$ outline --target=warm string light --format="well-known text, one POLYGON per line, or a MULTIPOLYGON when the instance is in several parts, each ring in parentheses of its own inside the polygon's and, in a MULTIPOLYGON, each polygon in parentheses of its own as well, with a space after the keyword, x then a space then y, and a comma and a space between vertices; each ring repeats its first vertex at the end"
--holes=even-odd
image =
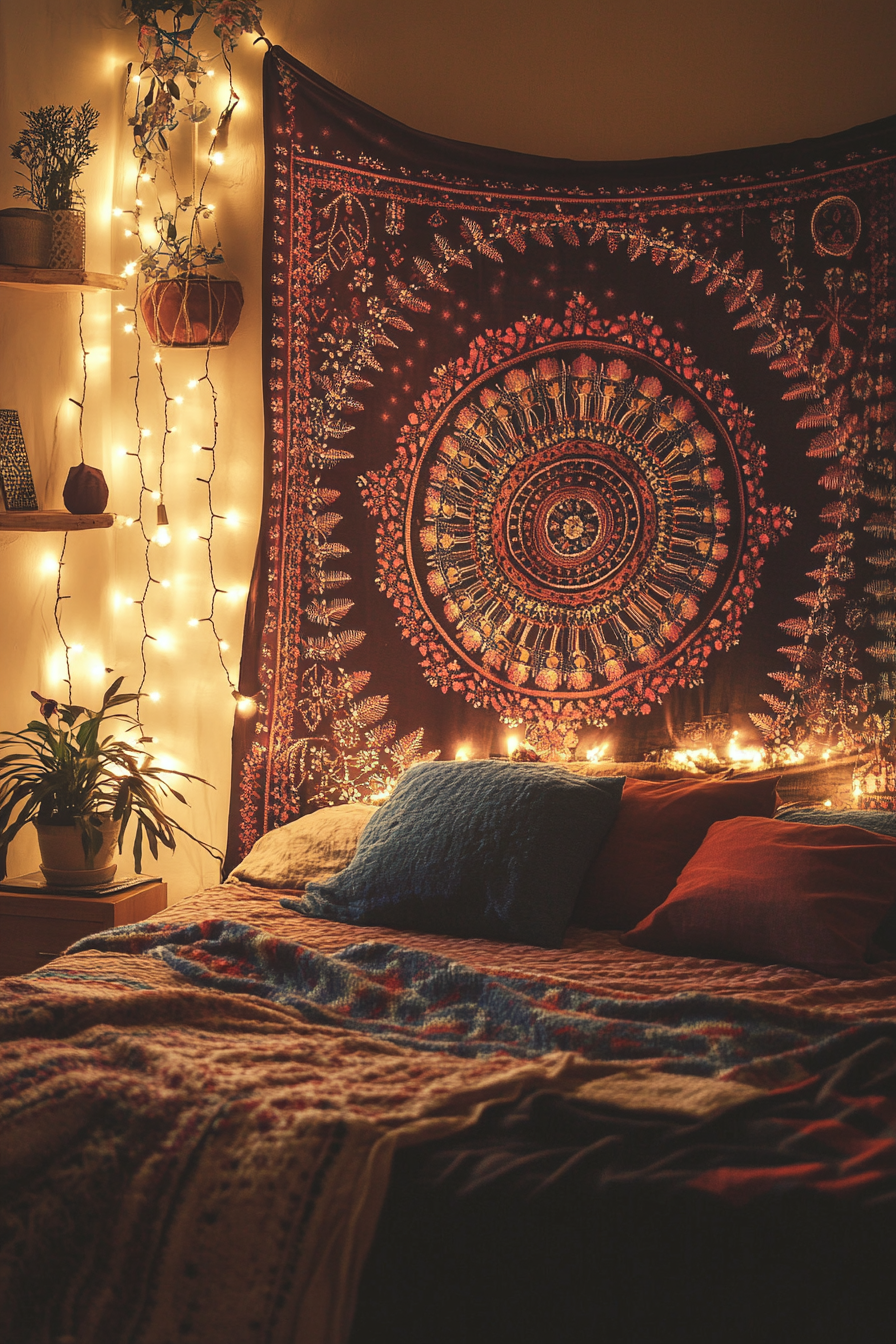
POLYGON ((141 285, 157 279, 204 272, 210 260, 221 260, 220 239, 214 205, 204 198, 214 171, 223 163, 230 123, 239 100, 224 36, 221 52, 227 79, 223 106, 204 151, 199 149, 198 128, 209 112, 200 97, 201 79, 214 75, 207 56, 189 66, 189 79, 177 79, 184 96, 176 101, 170 128, 147 115, 150 90, 156 90, 157 56, 178 60, 191 49, 189 39, 143 28, 140 39, 142 64, 133 77, 136 175, 132 209, 114 209, 128 239, 135 239, 140 249, 138 258, 125 264, 123 275, 136 278, 134 300, 118 304, 125 335, 136 335, 136 372, 134 378, 135 447, 121 453, 135 462, 138 473, 139 502, 134 517, 115 520, 125 529, 138 525, 143 542, 144 584, 126 604, 140 608, 140 693, 156 704, 160 690, 148 691, 151 644, 161 653, 170 642, 170 635, 155 627, 153 587, 170 588, 170 580, 155 573, 159 561, 178 530, 178 501, 171 495, 169 467, 178 459, 170 454, 179 447, 176 413, 192 411, 189 394, 207 387, 211 403, 211 429, 197 433, 193 452, 206 455, 196 478, 205 488, 208 521, 186 534, 202 542, 208 570, 208 609, 187 622, 192 628, 207 625, 237 713, 247 717, 257 712, 257 701, 239 691, 225 659, 230 647, 220 627, 219 599, 243 595, 220 585, 216 575, 214 549, 216 524, 238 525, 237 515, 218 511, 213 494, 219 432, 217 392, 210 373, 210 352, 206 352, 204 373, 171 396, 160 352, 152 356, 164 414, 147 424, 146 389, 138 311, 141 285), (179 183, 166 134, 184 117, 192 121, 193 141, 189 183, 179 183), (215 242, 209 247, 203 237, 204 228, 215 242))
POLYGON ((58 635, 64 649, 65 675, 63 679, 68 691, 68 703, 72 705, 71 655, 72 647, 68 643, 63 632, 61 618, 62 603, 70 598, 70 594, 62 594, 62 573, 64 565, 68 538, 69 533, 65 532, 58 562, 56 580, 56 591, 54 607, 54 621, 58 635))
MULTIPOLYGON (((219 632, 216 622, 216 607, 219 597, 227 595, 227 590, 219 586, 215 573, 213 544, 216 521, 229 520, 230 515, 222 515, 215 510, 213 496, 213 481, 217 468, 217 449, 219 430, 217 390, 210 375, 210 350, 206 350, 204 374, 196 381, 198 385, 207 383, 211 398, 212 422, 211 444, 199 446, 201 451, 207 452, 208 470, 204 476, 197 476, 196 480, 206 488, 209 520, 207 534, 196 539, 205 542, 209 577, 210 603, 208 613, 201 618, 197 618, 197 624, 207 623, 214 637, 218 658, 232 694, 240 695, 223 655, 229 647, 219 632)), ((244 706, 240 712, 248 712, 244 706)), ((243 702, 238 698, 238 707, 243 702)))
POLYGON ((78 326, 78 331, 81 354, 82 372, 82 383, 80 400, 69 398, 70 402, 78 407, 79 412, 78 425, 78 439, 81 464, 85 463, 83 431, 84 409, 87 390, 87 364, 88 352, 85 347, 83 327, 85 307, 84 292, 82 291, 80 297, 80 306, 78 326))

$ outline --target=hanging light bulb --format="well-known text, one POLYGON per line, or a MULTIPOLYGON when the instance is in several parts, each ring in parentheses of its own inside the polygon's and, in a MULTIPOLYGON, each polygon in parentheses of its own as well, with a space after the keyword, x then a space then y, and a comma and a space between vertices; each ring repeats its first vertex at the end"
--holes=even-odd
POLYGON ((164 503, 159 503, 157 507, 157 528, 153 538, 154 543, 162 547, 169 545, 171 541, 167 511, 164 503))

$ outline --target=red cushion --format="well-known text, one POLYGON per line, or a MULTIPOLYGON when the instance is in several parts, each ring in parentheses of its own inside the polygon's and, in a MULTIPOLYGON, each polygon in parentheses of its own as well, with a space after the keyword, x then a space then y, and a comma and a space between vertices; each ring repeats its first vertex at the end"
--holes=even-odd
POLYGON ((667 898, 684 866, 698 850, 712 823, 739 816, 773 816, 776 806, 778 777, 761 776, 730 780, 679 781, 658 783, 626 779, 619 814, 608 836, 587 872, 570 922, 597 929, 629 929, 667 898))
POLYGON ((877 952, 871 939, 896 898, 896 839, 848 825, 823 827, 755 817, 740 817, 714 824, 697 853, 685 867, 668 899, 622 938, 627 945, 672 954, 798 966, 832 976, 865 974, 864 958, 877 952))

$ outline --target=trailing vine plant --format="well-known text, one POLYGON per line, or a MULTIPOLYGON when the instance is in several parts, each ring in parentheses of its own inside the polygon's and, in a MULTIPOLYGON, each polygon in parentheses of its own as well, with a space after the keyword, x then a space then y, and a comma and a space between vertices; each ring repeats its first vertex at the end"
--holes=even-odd
POLYGON ((140 230, 141 205, 136 206, 135 219, 142 249, 137 268, 147 280, 207 272, 208 267, 222 264, 223 256, 211 205, 204 200, 211 169, 222 160, 232 116, 239 100, 233 84, 230 56, 242 34, 253 32, 263 38, 260 5, 242 0, 187 0, 159 5, 151 0, 121 0, 127 20, 139 23, 137 43, 141 58, 137 71, 129 64, 128 73, 137 93, 130 121, 140 184, 150 183, 158 196, 153 216, 154 237, 140 230), (221 59, 228 78, 227 100, 212 129, 206 149, 198 153, 199 130, 213 115, 203 96, 203 82, 215 75, 214 62, 221 59), (178 181, 172 156, 171 136, 184 123, 192 129, 191 180, 188 188, 178 181), (219 50, 215 55, 198 47, 206 19, 218 41, 219 50))

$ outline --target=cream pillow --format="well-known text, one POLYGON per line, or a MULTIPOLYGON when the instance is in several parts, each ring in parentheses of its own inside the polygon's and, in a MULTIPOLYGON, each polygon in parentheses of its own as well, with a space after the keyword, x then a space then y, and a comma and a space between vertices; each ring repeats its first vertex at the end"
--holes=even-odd
POLYGON ((377 807, 362 803, 351 803, 325 808, 302 817, 262 836, 227 878, 227 882, 245 882, 264 887, 296 889, 305 887, 307 883, 324 881, 345 869, 354 856, 361 833, 377 807))

